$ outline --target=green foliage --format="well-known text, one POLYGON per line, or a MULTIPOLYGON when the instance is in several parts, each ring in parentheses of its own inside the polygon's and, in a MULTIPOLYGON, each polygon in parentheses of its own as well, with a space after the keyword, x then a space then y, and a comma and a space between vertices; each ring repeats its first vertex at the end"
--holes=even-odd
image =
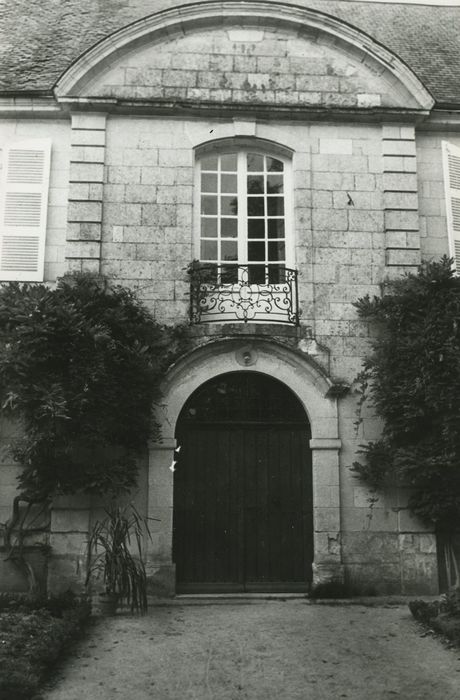
POLYGON ((121 287, 109 287, 104 279, 85 275, 63 277, 53 289, 41 284, 8 283, 0 291, 0 401, 4 416, 19 419, 24 427, 24 435, 11 446, 14 456, 24 468, 19 482, 24 492, 38 498, 81 491, 101 494, 122 492, 133 486, 136 479, 136 455, 154 431, 151 412, 160 378, 180 342, 182 332, 158 325, 147 310, 130 291, 121 287))
POLYGON ((424 265, 418 274, 410 275, 391 283, 382 298, 363 297, 355 305, 361 317, 376 326, 377 336, 372 345, 372 354, 366 359, 361 379, 378 414, 384 422, 382 439, 363 447, 366 464, 354 463, 355 473, 374 488, 381 489, 385 484, 396 483, 411 487, 412 495, 409 505, 412 511, 426 521, 448 528, 460 518, 460 278, 453 276, 450 259, 445 258, 439 262, 424 265))
POLYGON ((101 575, 106 593, 115 596, 118 602, 124 602, 130 606, 132 612, 145 612, 147 608, 147 578, 142 553, 142 542, 144 529, 150 536, 147 519, 142 517, 133 505, 121 506, 113 504, 105 511, 105 517, 95 523, 89 539, 88 550, 87 585, 94 574, 101 575), (132 545, 135 545, 135 554, 132 553, 132 545))
POLYGON ((89 617, 90 608, 87 602, 78 600, 70 594, 45 600, 11 600, 9 612, 0 612, 0 697, 10 700, 25 700, 35 694, 48 668, 58 657, 67 643, 73 640, 89 617))

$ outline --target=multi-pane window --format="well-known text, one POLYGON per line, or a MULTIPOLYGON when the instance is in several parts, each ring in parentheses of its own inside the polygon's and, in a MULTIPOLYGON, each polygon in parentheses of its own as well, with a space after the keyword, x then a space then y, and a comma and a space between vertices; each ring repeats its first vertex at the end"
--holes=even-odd
POLYGON ((274 284, 284 281, 286 267, 289 263, 286 248, 287 213, 286 208, 286 163, 278 158, 248 150, 205 156, 199 160, 200 180, 200 260, 214 268, 221 282, 236 282, 241 274, 247 274, 249 284, 274 284))

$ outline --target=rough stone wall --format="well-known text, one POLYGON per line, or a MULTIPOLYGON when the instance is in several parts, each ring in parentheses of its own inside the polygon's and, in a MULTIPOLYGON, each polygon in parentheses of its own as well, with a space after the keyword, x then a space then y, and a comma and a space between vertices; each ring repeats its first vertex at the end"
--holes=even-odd
POLYGON ((16 140, 39 138, 51 138, 52 142, 51 151, 51 163, 45 256, 44 281, 53 282, 66 271, 65 254, 66 228, 69 184, 69 168, 70 134, 69 124, 67 120, 56 121, 52 120, 5 120, 1 122, 0 137, 0 168, 1 166, 1 154, 4 144, 16 140))
POLYGON ((154 44, 111 62, 108 71, 79 87, 80 94, 131 99, 152 99, 218 102, 268 103, 327 107, 365 107, 405 105, 416 105, 403 88, 398 95, 392 76, 358 50, 345 52, 334 46, 326 38, 305 32, 302 36, 281 29, 246 28, 197 30, 167 41, 162 37, 161 44, 154 44))

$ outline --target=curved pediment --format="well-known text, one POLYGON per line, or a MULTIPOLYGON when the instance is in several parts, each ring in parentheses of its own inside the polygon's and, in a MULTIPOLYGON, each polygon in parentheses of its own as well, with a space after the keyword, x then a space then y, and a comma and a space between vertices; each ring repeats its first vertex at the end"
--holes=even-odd
POLYGON ((96 45, 73 64, 61 77, 54 88, 59 101, 101 100, 108 104, 138 103, 157 104, 172 103, 210 105, 272 105, 280 108, 389 109, 427 110, 433 106, 433 98, 416 76, 400 59, 367 35, 336 19, 318 12, 292 6, 255 1, 246 3, 212 2, 183 7, 149 16, 122 29, 96 45))

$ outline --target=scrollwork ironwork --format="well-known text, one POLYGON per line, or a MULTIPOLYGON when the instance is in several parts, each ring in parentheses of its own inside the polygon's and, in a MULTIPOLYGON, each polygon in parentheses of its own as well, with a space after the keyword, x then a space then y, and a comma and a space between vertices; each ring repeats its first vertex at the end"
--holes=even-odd
POLYGON ((224 268, 223 266, 200 264, 191 269, 191 319, 193 323, 236 321, 248 322, 248 321, 298 324, 297 291, 297 271, 289 268, 273 268, 277 281, 255 281, 259 270, 248 265, 236 265, 224 268))

